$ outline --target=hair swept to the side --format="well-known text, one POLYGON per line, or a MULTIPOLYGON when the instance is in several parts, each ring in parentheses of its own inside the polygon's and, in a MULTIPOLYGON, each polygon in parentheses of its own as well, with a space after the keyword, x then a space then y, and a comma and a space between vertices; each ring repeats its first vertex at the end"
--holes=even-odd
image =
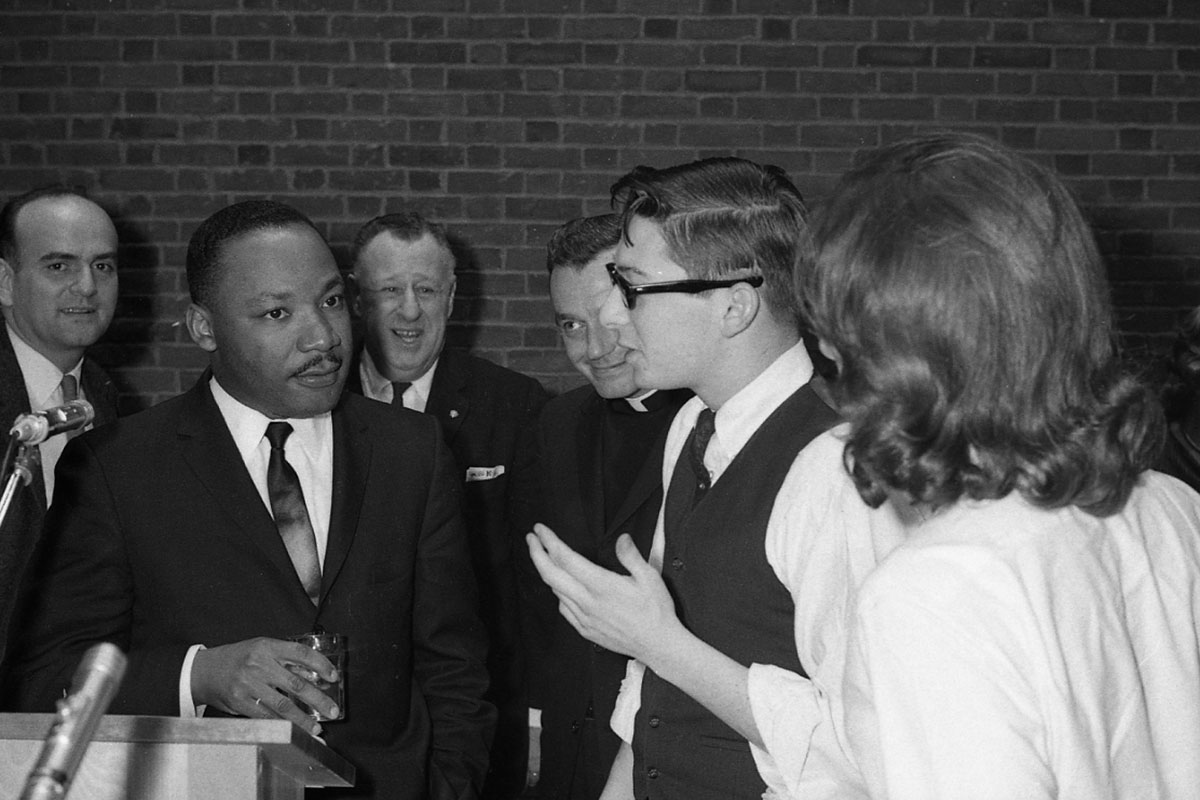
POLYGON ((847 173, 818 214, 816 266, 798 279, 805 306, 818 336, 838 351, 843 364, 833 391, 851 427, 844 458, 864 500, 876 507, 891 493, 938 508, 964 498, 993 499, 1017 491, 1033 504, 1049 508, 1073 505, 1100 517, 1122 509, 1140 472, 1151 465, 1163 438, 1162 411, 1152 393, 1119 366, 1111 306, 1102 263, 1091 231, 1065 186, 1052 173, 989 138, 961 133, 937 133, 917 137, 876 150, 847 173))
POLYGON ((600 215, 576 218, 565 223, 554 231, 547 243, 547 271, 553 273, 556 269, 567 268, 581 271, 601 252, 614 248, 619 242, 621 234, 620 217, 611 213, 600 215))
POLYGON ((803 196, 781 168, 734 157, 710 158, 661 169, 639 166, 618 180, 611 189, 612 204, 621 216, 622 231, 628 241, 630 220, 639 216, 657 224, 673 258, 694 279, 717 279, 744 274, 761 274, 764 278, 762 294, 766 304, 780 320, 800 324, 800 307, 795 294, 793 270, 806 270, 814 250, 803 196))

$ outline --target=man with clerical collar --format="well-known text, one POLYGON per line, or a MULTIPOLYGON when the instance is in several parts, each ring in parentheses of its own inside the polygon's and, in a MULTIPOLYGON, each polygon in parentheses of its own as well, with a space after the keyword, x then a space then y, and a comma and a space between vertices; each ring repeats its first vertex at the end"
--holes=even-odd
POLYGON ((525 775, 527 706, 522 696, 513 558, 508 523, 509 486, 519 440, 549 397, 537 380, 470 354, 445 347, 446 331, 456 292, 455 257, 445 226, 412 212, 382 215, 362 225, 353 242, 354 305, 363 321, 363 344, 346 388, 390 405, 423 412, 437 419, 457 466, 464 497, 463 509, 473 564, 479 582, 483 619, 489 635, 488 669, 492 681, 487 698, 499 708, 499 720, 483 799, 510 800, 523 789, 525 775))
MULTIPOLYGON (((0 310, 4 323, 0 336, 0 426, 5 434, 19 415, 50 409, 73 400, 87 400, 95 410, 94 426, 116 418, 117 392, 104 370, 84 354, 106 331, 114 315, 118 292, 117 259, 118 237, 110 216, 97 204, 64 185, 36 189, 11 199, 0 212, 0 310)), ((41 469, 33 469, 29 487, 19 488, 0 533, 0 661, 4 655, 10 619, 14 612, 17 590, 39 534, 45 510, 55 495, 54 469, 70 435, 53 435, 37 446, 41 469)))
MULTIPOLYGON (((612 260, 621 233, 619 217, 609 214, 572 220, 555 231, 546 248, 554 319, 568 358, 588 383, 551 400, 544 409, 529 443, 533 468, 519 477, 517 534, 521 535, 539 521, 546 523, 577 551, 609 569, 620 570, 614 548, 618 533, 630 533, 643 553, 648 553, 662 494, 660 467, 667 428, 679 407, 692 395, 688 390, 647 391, 636 384, 627 349, 618 343, 616 332, 600 323, 599 312, 612 287, 605 265, 612 260)), ((540 760, 537 779, 538 796, 576 800, 594 800, 602 790, 620 742, 608 724, 628 658, 587 642, 559 615, 555 597, 538 576, 523 546, 517 543, 528 695, 535 732, 540 728, 540 760)))
POLYGON ((479 620, 452 460, 433 421, 415 412, 389 409, 342 391, 350 366, 350 322, 343 281, 328 245, 309 219, 289 206, 259 199, 228 206, 202 222, 188 243, 187 272, 191 300, 186 319, 189 335, 209 356, 210 370, 185 394, 71 441, 59 466, 60 488, 71 490, 71 502, 52 505, 45 526, 47 577, 30 623, 29 648, 15 661, 22 710, 52 711, 85 649, 106 640, 128 651, 129 667, 109 713, 192 716, 200 714, 288 720, 324 740, 357 767, 356 789, 322 796, 453 799, 476 796, 485 772, 495 711, 484 699, 486 638, 479 620), (289 638, 320 629, 348 637, 345 707, 338 707, 305 673, 329 682, 339 678, 331 661, 289 638), (330 719, 319 724, 299 701, 330 719))

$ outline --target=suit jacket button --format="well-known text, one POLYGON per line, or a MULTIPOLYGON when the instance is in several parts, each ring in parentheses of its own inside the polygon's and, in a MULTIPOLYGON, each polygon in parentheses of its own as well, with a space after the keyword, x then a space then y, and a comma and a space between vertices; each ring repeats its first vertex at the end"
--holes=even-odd
POLYGON ((661 721, 660 717, 656 716, 651 716, 648 723, 651 728, 656 728, 660 726, 661 721))
POLYGON ((659 775, 659 770, 654 767, 650 767, 647 771, 648 778, 652 779, 656 779, 659 775))
POLYGON ((671 564, 672 568, 676 570, 681 570, 683 567, 683 560, 677 557, 672 559, 671 564))
POLYGON ((571 722, 571 733, 578 733, 581 727, 581 725, 579 721, 576 720, 571 722))

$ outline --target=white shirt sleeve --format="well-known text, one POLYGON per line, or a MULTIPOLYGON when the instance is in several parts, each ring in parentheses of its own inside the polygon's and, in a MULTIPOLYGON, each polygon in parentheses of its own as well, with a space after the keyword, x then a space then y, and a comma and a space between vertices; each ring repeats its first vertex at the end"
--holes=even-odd
POLYGON ((188 650, 182 665, 179 681, 179 701, 181 718, 192 718, 204 716, 206 705, 195 705, 192 694, 190 680, 192 668, 196 653, 200 650, 205 649, 203 645, 193 645, 188 650))
POLYGON ((622 680, 613 714, 610 720, 610 727, 623 742, 631 744, 634 736, 636 716, 640 706, 641 688, 646 666, 636 659, 630 659, 627 663, 626 675, 622 680))
POLYGON ((858 585, 903 538, 903 524, 890 505, 874 511, 865 505, 842 465, 843 441, 833 431, 820 436, 800 453, 786 477, 768 523, 765 545, 769 563, 794 600, 796 611, 793 630, 798 657, 808 678, 772 665, 752 664, 747 684, 752 710, 764 747, 751 747, 761 776, 777 795, 796 798, 847 797, 854 782, 854 769, 833 720, 840 719, 841 693, 847 651, 849 622, 858 585))

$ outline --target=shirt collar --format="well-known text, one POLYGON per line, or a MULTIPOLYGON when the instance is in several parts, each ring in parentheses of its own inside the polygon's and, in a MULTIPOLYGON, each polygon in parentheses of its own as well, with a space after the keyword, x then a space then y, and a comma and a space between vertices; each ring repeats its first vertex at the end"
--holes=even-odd
MULTIPOLYGON (((243 461, 249 463, 263 440, 268 423, 274 420, 242 403, 233 397, 222 387, 214 376, 209 382, 213 397, 232 436, 243 461)), ((317 416, 308 418, 288 418, 283 420, 292 425, 293 432, 288 439, 288 444, 296 443, 314 462, 319 463, 327 450, 331 452, 332 434, 332 419, 330 411, 317 416)))
POLYGON ((12 327, 6 323, 7 331, 19 366, 23 375, 26 391, 33 411, 40 411, 51 406, 54 398, 54 392, 58 390, 64 375, 69 374, 75 376, 79 384, 82 397, 82 358, 66 373, 61 372, 50 360, 22 339, 12 327))
MULTIPOLYGON (((369 398, 386 402, 392 401, 392 394, 391 381, 380 372, 372 358, 368 349, 364 347, 361 352, 359 368, 364 394, 369 398)), ((423 405, 429 398, 431 391, 433 376, 439 361, 440 356, 421 377, 412 382, 412 388, 419 395, 423 405)))
MULTIPOLYGON (((731 458, 736 455, 767 418, 789 397, 812 379, 813 366, 803 343, 799 342, 780 355, 776 360, 733 396, 718 410, 715 418, 716 432, 715 437, 719 442, 721 450, 731 458)), ((685 407, 691 418, 689 428, 693 425, 704 405, 697 396, 685 407)))

